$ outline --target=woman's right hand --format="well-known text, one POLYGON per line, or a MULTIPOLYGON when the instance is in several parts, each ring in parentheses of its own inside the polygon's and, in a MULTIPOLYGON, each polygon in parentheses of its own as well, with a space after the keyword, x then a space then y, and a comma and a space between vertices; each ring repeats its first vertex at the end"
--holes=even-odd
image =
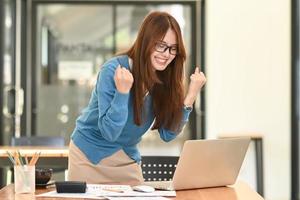
POLYGON ((119 65, 116 70, 115 72, 114 79, 117 90, 121 93, 129 93, 130 90, 133 84, 134 79, 130 71, 123 67, 122 67, 119 65))

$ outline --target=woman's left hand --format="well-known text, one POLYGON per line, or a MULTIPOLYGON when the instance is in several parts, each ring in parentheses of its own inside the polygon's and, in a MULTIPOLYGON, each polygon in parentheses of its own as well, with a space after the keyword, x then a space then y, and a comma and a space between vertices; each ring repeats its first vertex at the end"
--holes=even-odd
POLYGON ((202 87, 203 87, 206 82, 206 78, 203 72, 200 71, 199 67, 196 67, 195 71, 190 77, 190 82, 188 90, 186 97, 184 101, 184 105, 190 107, 191 107, 195 100, 202 87))

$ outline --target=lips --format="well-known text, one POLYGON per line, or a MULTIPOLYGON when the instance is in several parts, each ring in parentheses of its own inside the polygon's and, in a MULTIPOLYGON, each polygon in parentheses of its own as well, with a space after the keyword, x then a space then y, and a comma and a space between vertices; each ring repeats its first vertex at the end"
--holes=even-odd
POLYGON ((168 59, 158 58, 160 57, 155 57, 155 62, 156 60, 157 64, 161 65, 165 65, 166 64, 168 59))

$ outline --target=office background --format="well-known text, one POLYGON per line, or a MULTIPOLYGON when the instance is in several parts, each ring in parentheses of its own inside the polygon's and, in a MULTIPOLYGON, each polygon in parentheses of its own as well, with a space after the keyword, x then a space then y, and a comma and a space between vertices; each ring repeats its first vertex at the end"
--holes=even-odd
MULTIPOLYGON (((295 144, 294 149, 298 149, 298 130, 292 124, 292 111, 298 113, 293 103, 297 104, 297 97, 292 102, 292 87, 298 88, 296 80, 292 86, 292 71, 298 64, 292 66, 292 34, 292 12, 299 13, 297 1, 247 0, 242 1, 234 0, 220 1, 216 0, 198 1, 103 1, 99 0, 89 1, 2 0, 0 4, 1 11, 0 24, 1 35, 0 40, 0 85, 0 111, 1 145, 8 145, 12 135, 63 135, 68 142, 77 115, 87 102, 99 65, 116 52, 131 44, 140 21, 147 12, 158 9, 174 13, 181 24, 189 54, 186 73, 189 74, 195 64, 201 65, 206 74, 208 80, 202 95, 198 100, 189 124, 180 138, 170 144, 163 144, 154 134, 148 134, 141 145, 142 153, 148 154, 155 153, 154 148, 161 154, 178 154, 184 140, 191 138, 216 138, 223 133, 238 133, 246 135, 250 133, 259 133, 263 135, 264 147, 264 178, 265 198, 275 200, 299 199, 298 179, 299 168, 292 171, 292 161, 298 163, 297 156, 292 158, 292 137, 295 144), (20 89, 24 89, 24 99, 20 89), (78 66, 75 70, 69 66, 78 66), (81 66, 86 66, 83 72, 81 66), (292 185, 292 175, 294 180, 292 185)), ((245 180, 255 189, 254 153, 251 145, 242 169, 240 178, 245 180)))

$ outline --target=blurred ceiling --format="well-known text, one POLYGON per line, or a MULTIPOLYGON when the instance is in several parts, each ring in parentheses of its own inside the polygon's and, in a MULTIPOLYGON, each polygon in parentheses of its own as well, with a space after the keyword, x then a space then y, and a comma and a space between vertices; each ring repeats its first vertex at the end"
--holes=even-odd
MULTIPOLYGON (((38 8, 38 15, 43 24, 47 26, 51 31, 55 35, 56 35, 60 42, 65 44, 84 43, 92 44, 102 42, 107 37, 112 35, 113 31, 113 7, 109 5, 47 5, 40 5, 38 8)), ((128 27, 134 19, 132 19, 132 15, 133 11, 137 9, 142 11, 133 13, 140 13, 141 16, 136 16, 140 22, 148 11, 144 6, 123 6, 117 9, 117 28, 128 27)))

